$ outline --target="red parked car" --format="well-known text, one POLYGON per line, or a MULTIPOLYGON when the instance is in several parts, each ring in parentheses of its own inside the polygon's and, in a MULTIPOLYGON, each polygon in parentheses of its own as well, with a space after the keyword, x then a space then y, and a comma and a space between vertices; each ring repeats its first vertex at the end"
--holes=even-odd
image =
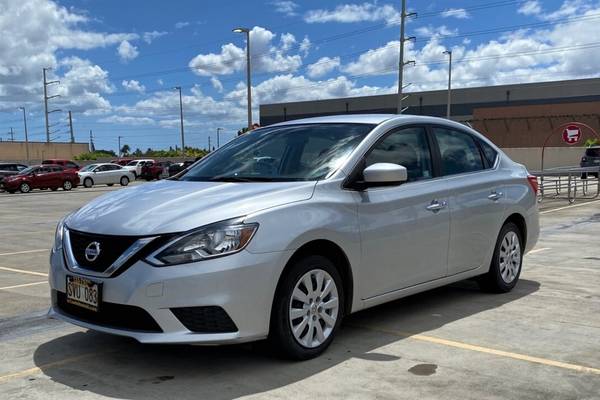
POLYGON ((42 165, 59 165, 63 167, 67 170, 71 170, 78 171, 81 167, 76 163, 72 161, 64 159, 48 159, 42 161, 42 165))
POLYGON ((32 166, 21 171, 17 175, 13 175, 5 178, 2 182, 2 188, 11 194, 18 190, 23 193, 27 193, 34 189, 44 189, 48 188, 55 191, 62 187, 66 192, 79 184, 79 178, 77 172, 71 169, 66 169, 59 165, 46 164, 44 165, 32 166))
POLYGON ((169 176, 168 170, 172 163, 173 162, 167 161, 162 162, 146 162, 142 167, 140 177, 147 180, 151 180, 164 178, 169 176))
POLYGON ((130 162, 134 160, 131 158, 119 158, 121 159, 111 160, 110 163, 117 164, 123 166, 127 165, 130 162))

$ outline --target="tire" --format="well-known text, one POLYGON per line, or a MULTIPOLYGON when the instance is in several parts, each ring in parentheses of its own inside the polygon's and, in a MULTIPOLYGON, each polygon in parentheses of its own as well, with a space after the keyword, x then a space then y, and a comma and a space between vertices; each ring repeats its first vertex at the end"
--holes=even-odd
POLYGON ((271 318, 271 330, 268 338, 285 357, 297 360, 306 360, 316 357, 325 351, 332 341, 341 323, 344 313, 344 290, 341 277, 335 266, 328 258, 318 255, 311 255, 296 260, 292 266, 281 279, 275 296, 271 318), (311 290, 307 290, 306 282, 311 285, 311 290), (325 297, 321 299, 322 293, 327 290, 325 297), (298 334, 294 334, 293 327, 297 328, 298 334), (318 287, 319 279, 321 283, 320 291, 318 287), (293 318, 292 313, 298 317, 293 318))
POLYGON ((114 184, 112 183, 109 184, 106 185, 110 187, 114 186, 114 184))
POLYGON ((91 188, 93 185, 93 180, 90 178, 88 177, 84 179, 83 184, 85 188, 91 188))
POLYGON ((479 277, 478 282, 481 288, 486 291, 497 293, 505 293, 511 291, 516 285, 521 273, 523 258, 523 240, 521 231, 515 223, 508 222, 501 229, 498 237, 489 271, 485 274, 479 277))
POLYGON ((59 189, 57 188, 51 188, 52 191, 56 191, 59 189))
POLYGON ((29 184, 27 183, 21 183, 21 185, 19 187, 19 191, 22 193, 29 193, 31 190, 31 188, 29 184))
POLYGON ((128 185, 130 181, 128 177, 126 176, 122 176, 124 177, 121 177, 120 181, 120 185, 122 186, 126 186, 128 185))
POLYGON ((63 190, 68 191, 72 190, 73 186, 72 182, 69 180, 65 180, 62 186, 63 190))

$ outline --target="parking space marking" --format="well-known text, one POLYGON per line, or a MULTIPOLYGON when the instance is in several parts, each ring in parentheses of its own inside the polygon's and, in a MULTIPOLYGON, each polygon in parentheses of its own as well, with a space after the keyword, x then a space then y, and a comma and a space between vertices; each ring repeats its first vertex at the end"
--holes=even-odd
POLYGON ((592 200, 594 201, 583 202, 585 203, 574 204, 567 206, 552 209, 538 212, 540 215, 559 211, 567 209, 579 207, 598 202, 600 202, 600 200, 592 200))
POLYGON ((5 256, 14 255, 25 254, 41 252, 48 252, 51 250, 47 249, 37 249, 35 250, 31 250, 16 252, 4 253, 0 253, 0 256, 5 256))
POLYGON ((88 358, 95 356, 102 355, 116 351, 117 350, 111 350, 107 351, 88 353, 45 364, 38 367, 35 367, 20 371, 4 375, 0 375, 0 383, 2 383, 15 378, 23 377, 33 375, 41 372, 45 369, 59 366, 72 363, 88 358))
POLYGON ((538 253, 549 249, 551 248, 538 248, 540 249, 536 249, 529 251, 528 255, 529 254, 533 254, 538 253))
POLYGON ((382 328, 377 328, 360 325, 349 325, 349 326, 392 335, 404 338, 408 338, 425 342, 472 351, 489 354, 502 357, 560 368, 580 372, 600 375, 600 369, 548 359, 501 350, 474 345, 421 334, 415 334, 388 329, 382 328))
POLYGON ((19 288, 44 284, 49 283, 46 281, 42 281, 40 282, 36 282, 24 284, 10 286, 4 287, 0 287, 0 290, 4 290, 11 289, 19 288))
POLYGON ((24 270, 11 268, 7 267, 0 267, 0 271, 1 270, 12 272, 27 274, 47 277, 48 275, 47 273, 43 273, 39 272, 31 271, 24 270))

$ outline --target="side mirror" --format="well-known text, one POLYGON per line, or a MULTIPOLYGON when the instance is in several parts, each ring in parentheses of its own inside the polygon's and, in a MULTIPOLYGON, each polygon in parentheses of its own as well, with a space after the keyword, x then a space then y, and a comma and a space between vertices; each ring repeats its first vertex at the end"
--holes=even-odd
POLYGON ((364 181, 367 186, 376 186, 397 185, 407 181, 408 177, 407 169, 401 165, 390 163, 376 163, 364 169, 363 173, 364 181))

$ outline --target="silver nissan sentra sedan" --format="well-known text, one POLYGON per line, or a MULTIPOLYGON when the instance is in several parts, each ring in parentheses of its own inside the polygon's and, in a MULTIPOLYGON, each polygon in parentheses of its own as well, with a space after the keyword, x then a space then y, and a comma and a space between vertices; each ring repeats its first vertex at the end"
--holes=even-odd
POLYGON ((345 315, 405 296, 469 278, 475 278, 484 289, 500 293, 512 290, 519 279, 524 254, 536 244, 539 232, 536 179, 479 133, 461 124, 439 118, 402 115, 345 115, 297 120, 257 129, 228 143, 172 179, 116 191, 98 198, 59 221, 52 251, 50 277, 52 305, 48 315, 97 331, 132 337, 143 343, 183 343, 220 344, 268 339, 290 358, 305 359, 317 356, 330 345, 345 315))

